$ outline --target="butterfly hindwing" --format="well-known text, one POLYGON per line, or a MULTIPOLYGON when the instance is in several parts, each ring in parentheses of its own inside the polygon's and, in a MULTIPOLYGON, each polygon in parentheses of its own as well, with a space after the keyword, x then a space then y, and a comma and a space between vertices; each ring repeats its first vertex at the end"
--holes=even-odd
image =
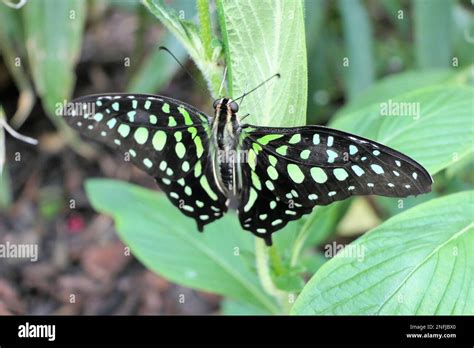
POLYGON ((99 141, 129 157, 130 161, 153 177, 172 202, 176 206, 186 215, 195 219, 200 230, 204 225, 220 218, 227 209, 224 196, 218 191, 212 179, 208 164, 209 122, 208 117, 195 108, 173 99, 154 95, 132 94, 109 94, 105 95, 91 95, 72 100, 63 111, 67 123, 84 135, 99 141))
POLYGON ((175 181, 165 178, 155 178, 160 187, 167 195, 171 202, 180 209, 182 213, 195 219, 197 223, 199 231, 202 231, 204 225, 212 222, 222 217, 227 210, 226 202, 226 198, 219 190, 214 181, 209 160, 208 157, 197 161, 192 171, 187 175, 175 181))
POLYGON ((385 196, 402 197, 428 192, 431 188, 432 179, 423 167, 408 157, 381 144, 347 133, 319 126, 312 126, 289 128, 277 128, 246 126, 243 130, 243 150, 248 152, 248 161, 243 166, 244 175, 249 186, 248 193, 244 194, 239 210, 239 217, 244 228, 258 234, 264 234, 267 241, 270 233, 280 229, 289 221, 297 219, 302 215, 310 212, 315 205, 325 205, 356 195, 368 195, 373 194, 385 196))

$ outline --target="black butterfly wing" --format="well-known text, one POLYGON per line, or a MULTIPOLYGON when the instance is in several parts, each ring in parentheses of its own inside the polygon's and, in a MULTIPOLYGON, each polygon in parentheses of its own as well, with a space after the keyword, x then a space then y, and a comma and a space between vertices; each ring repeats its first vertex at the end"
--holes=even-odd
POLYGON ((243 164, 244 187, 249 187, 244 191, 239 209, 239 218, 243 227, 271 243, 271 233, 283 227, 291 220, 299 219, 301 215, 309 213, 315 205, 325 205, 356 195, 377 195, 395 197, 404 197, 425 193, 431 190, 432 178, 422 166, 406 155, 376 142, 344 132, 320 126, 310 126, 290 128, 278 128, 245 126, 242 133, 243 139, 242 146, 248 155, 247 162, 243 164))
POLYGON ((63 115, 69 125, 84 135, 99 141, 122 153, 128 153, 131 162, 155 178, 160 187, 168 196, 172 203, 178 207, 186 215, 195 219, 201 231, 202 226, 221 217, 226 210, 225 198, 216 187, 209 169, 208 143, 209 139, 209 118, 198 110, 182 102, 162 96, 137 94, 108 94, 106 95, 91 95, 78 98, 67 104, 63 110, 63 115))

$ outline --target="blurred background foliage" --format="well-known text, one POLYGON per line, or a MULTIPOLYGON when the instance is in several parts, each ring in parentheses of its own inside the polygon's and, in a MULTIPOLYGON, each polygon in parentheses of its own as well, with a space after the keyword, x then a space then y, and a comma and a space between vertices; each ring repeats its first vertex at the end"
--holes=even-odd
MULTIPOLYGON (((36 149, 6 135, 0 126, 0 165, 4 167, 0 182, 0 237, 40 243, 47 260, 41 266, 13 264, 0 270, 1 286, 11 290, 14 306, 0 306, 0 311, 26 313, 187 313, 180 305, 170 305, 185 288, 171 286, 164 279, 151 275, 137 263, 122 260, 118 255, 124 246, 114 240, 114 229, 110 221, 93 213, 82 186, 84 179, 93 176, 113 177, 154 188, 153 181, 124 163, 117 163, 107 150, 83 141, 56 117, 57 104, 74 96, 104 92, 158 93, 180 99, 209 112, 211 104, 202 86, 207 84, 212 94, 219 87, 226 47, 201 25, 195 33, 192 24, 207 20, 215 28, 219 26, 219 4, 232 7, 233 1, 210 2, 212 18, 203 18, 198 6, 208 6, 208 1, 146 1, 147 7, 136 1, 99 0, 95 1, 67 0, 28 1, 20 8, 14 8, 21 1, 5 0, 0 3, 0 104, 5 111, 4 119, 16 129, 41 141, 36 149), (161 45, 168 47, 199 80, 194 83, 171 58, 157 49, 161 45), (137 281, 156 290, 159 296, 145 291, 136 294, 133 285, 137 281), (65 295, 75 291, 83 294, 79 305, 68 302, 65 295), (135 296, 135 306, 118 305, 123 296, 135 296), (120 259, 117 269, 103 254, 120 259), (40 274, 53 281, 47 284, 33 274, 40 274), (12 274, 20 268, 20 281, 12 274), (138 268, 144 273, 139 276, 132 275, 138 268), (98 288, 93 284, 99 280, 105 282, 98 288), (198 38, 208 43, 201 47, 198 38), (153 12, 150 4, 158 4, 153 12), (111 274, 103 280, 103 272, 111 274)), ((388 130, 371 118, 370 106, 388 99, 435 86, 473 86, 474 40, 473 8, 470 1, 420 0, 407 1, 307 0, 303 3, 307 58, 307 96, 307 123, 334 126, 380 140, 389 135, 388 130), (342 64, 349 56, 350 66, 342 64)), ((436 173, 434 192, 421 197, 398 200, 375 197, 353 199, 317 209, 318 213, 295 223, 276 237, 276 246, 270 255, 271 277, 279 291, 298 292, 305 282, 328 259, 324 255, 324 243, 334 241, 345 244, 411 206, 452 193, 473 189, 472 137, 461 140, 467 143, 450 163, 429 162, 427 168, 436 173)), ((205 237, 212 250, 231 248, 237 242, 247 263, 246 267, 198 248, 203 255, 189 251, 189 263, 203 263, 210 271, 208 278, 216 281, 193 280, 193 270, 162 269, 141 259, 149 268, 180 284, 229 296, 219 305, 221 298, 199 292, 188 313, 208 313, 219 310, 226 314, 280 313, 277 301, 261 289, 254 265, 255 258, 252 239, 229 219, 211 226, 205 237), (218 234, 224 225, 232 236, 224 239, 218 234), (211 268, 216 259, 221 261, 222 270, 211 268), (233 267, 237 273, 234 278, 225 278, 233 267)), ((138 241, 128 239, 143 212, 114 205, 125 197, 110 195, 119 187, 112 182, 90 181, 87 186, 93 206, 116 217, 117 226, 130 232, 118 231, 131 248, 138 241), (121 213, 132 215, 121 220, 121 213)), ((123 187, 125 193, 139 196, 152 207, 163 199, 123 187)), ((471 98, 471 109, 463 109, 463 119, 472 119, 472 91, 458 98, 471 98)), ((166 265, 180 262, 162 250, 159 256, 172 259, 159 261, 166 265)), ((234 89, 245 89, 236 68, 234 89)), ((190 243, 185 237, 174 241, 162 240, 163 245, 190 243)), ((153 226, 141 221, 145 241, 153 226)), ((461 101, 447 91, 445 96, 454 104, 461 101)), ((168 228, 186 229, 188 221, 168 228)), ((411 142, 413 135, 392 142, 411 142)), ((443 153, 442 144, 430 154, 443 153)), ((138 254, 156 253, 156 250, 142 250, 138 254)), ((158 215, 156 224, 166 224, 158 215)), ((465 128, 472 135, 472 123, 465 128)), ((232 84, 227 84, 228 93, 232 92, 232 84)), ((430 100, 429 92, 423 98, 430 100)))

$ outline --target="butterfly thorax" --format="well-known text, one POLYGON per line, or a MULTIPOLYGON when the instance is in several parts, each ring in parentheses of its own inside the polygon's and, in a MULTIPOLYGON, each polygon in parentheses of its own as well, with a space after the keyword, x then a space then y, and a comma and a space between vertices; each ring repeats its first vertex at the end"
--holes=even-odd
POLYGON ((214 103, 215 115, 212 125, 212 153, 213 173, 219 188, 229 199, 238 198, 241 188, 241 175, 239 142, 240 130, 240 123, 236 114, 238 108, 237 104, 230 99, 224 98, 218 100, 214 103))

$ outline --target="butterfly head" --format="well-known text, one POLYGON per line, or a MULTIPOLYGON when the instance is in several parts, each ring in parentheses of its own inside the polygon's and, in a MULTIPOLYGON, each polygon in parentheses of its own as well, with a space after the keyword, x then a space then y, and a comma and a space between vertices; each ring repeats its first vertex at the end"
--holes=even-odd
POLYGON ((213 108, 217 111, 221 111, 221 110, 232 113, 233 114, 237 113, 239 109, 239 105, 234 100, 226 98, 219 98, 221 99, 216 99, 213 104, 213 108))

